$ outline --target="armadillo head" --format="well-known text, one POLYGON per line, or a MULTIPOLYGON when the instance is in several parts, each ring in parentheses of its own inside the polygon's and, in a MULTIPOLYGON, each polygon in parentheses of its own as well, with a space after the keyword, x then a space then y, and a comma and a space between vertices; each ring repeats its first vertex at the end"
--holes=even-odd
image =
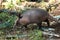
POLYGON ((24 17, 20 19, 19 22, 20 24, 24 25, 29 23, 29 18, 25 17, 24 17))

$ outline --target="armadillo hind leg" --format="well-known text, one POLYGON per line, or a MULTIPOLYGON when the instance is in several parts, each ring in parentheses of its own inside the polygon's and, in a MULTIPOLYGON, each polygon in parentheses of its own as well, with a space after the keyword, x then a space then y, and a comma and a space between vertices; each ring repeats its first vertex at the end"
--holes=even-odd
POLYGON ((42 27, 42 22, 38 23, 37 24, 40 30, 42 27))
POLYGON ((49 20, 47 18, 46 21, 49 28, 50 25, 49 20))

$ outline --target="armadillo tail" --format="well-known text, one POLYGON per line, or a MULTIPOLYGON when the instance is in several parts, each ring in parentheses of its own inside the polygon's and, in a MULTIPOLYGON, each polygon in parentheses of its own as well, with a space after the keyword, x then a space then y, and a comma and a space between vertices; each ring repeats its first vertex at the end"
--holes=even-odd
POLYGON ((51 15, 49 15, 49 19, 53 21, 58 22, 58 20, 51 15))

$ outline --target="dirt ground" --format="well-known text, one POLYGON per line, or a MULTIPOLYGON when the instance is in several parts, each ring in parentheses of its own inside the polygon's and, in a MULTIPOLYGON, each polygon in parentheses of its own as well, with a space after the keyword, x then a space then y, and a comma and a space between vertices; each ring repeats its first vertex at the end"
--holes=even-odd
MULTIPOLYGON (((58 24, 52 25, 50 26, 53 27, 55 29, 54 33, 59 35, 60 36, 60 23, 56 23, 58 24)), ((60 40, 60 37, 56 37, 55 36, 49 39, 49 37, 48 36, 44 36, 45 38, 45 40, 60 40)))

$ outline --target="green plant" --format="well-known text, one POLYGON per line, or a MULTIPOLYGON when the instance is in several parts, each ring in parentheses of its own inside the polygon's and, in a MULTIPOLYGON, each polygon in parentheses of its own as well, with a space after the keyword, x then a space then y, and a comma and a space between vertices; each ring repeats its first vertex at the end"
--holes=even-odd
POLYGON ((4 21, 1 23, 0 24, 0 28, 11 27, 13 27, 14 24, 17 17, 18 16, 13 15, 9 15, 9 13, 1 13, 0 16, 0 20, 4 21))

